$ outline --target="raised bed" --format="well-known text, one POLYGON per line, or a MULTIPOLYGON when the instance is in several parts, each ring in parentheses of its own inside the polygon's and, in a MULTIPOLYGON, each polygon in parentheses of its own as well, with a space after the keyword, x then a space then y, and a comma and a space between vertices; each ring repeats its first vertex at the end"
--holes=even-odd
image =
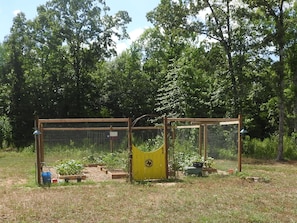
POLYGON ((63 179, 66 181, 64 182, 69 182, 69 180, 76 180, 77 182, 81 182, 82 180, 86 180, 86 175, 61 175, 60 174, 59 179, 63 179))
POLYGON ((120 171, 108 171, 109 174, 111 174, 111 178, 113 179, 117 179, 126 178, 128 177, 128 173, 120 171))
POLYGON ((110 174, 112 179, 119 179, 128 177, 128 173, 127 173, 120 169, 110 170, 108 170, 105 166, 101 166, 100 169, 100 170, 105 172, 106 174, 110 174))

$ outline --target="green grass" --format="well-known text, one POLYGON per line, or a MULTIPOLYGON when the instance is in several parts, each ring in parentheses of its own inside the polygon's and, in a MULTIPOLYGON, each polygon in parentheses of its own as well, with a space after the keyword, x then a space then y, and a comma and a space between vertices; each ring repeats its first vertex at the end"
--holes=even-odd
POLYGON ((0 152, 0 170, 1 174, 0 189, 0 222, 89 222, 194 222, 245 222, 297 222, 297 195, 296 178, 297 166, 293 163, 251 163, 243 165, 243 170, 242 174, 226 176, 212 175, 206 177, 185 177, 182 181, 174 182, 155 183, 151 182, 142 184, 136 183, 131 184, 123 181, 112 181, 108 182, 72 184, 67 186, 56 186, 45 188, 34 186, 34 176, 35 154, 30 154, 0 152), (251 182, 244 179, 245 176, 268 178, 267 182, 251 182))

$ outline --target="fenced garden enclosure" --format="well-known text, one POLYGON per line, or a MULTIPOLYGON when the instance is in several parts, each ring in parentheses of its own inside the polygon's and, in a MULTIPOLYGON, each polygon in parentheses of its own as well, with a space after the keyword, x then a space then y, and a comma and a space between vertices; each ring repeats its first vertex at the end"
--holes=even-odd
POLYGON ((46 167, 58 165, 60 161, 67 160, 70 162, 74 160, 79 160, 79 162, 74 162, 69 168, 73 168, 73 171, 81 165, 88 163, 101 163, 105 161, 101 158, 113 160, 113 154, 123 152, 125 157, 118 158, 113 162, 121 163, 122 165, 126 165, 126 159, 128 156, 128 151, 130 140, 129 128, 131 126, 129 118, 99 118, 84 118, 82 119, 37 119, 35 124, 38 131, 35 137, 37 160, 37 178, 38 184, 42 183, 40 175, 46 167), (103 158, 103 154, 106 154, 103 158))
POLYGON ((221 171, 241 171, 241 157, 242 145, 241 134, 240 132, 242 128, 241 123, 241 115, 237 118, 167 118, 167 123, 170 127, 171 134, 168 135, 169 153, 169 163, 173 170, 179 170, 192 165, 193 162, 203 162, 205 167, 209 167, 217 169, 221 171))
POLYGON ((241 116, 237 118, 220 119, 210 118, 170 118, 164 117, 161 123, 148 124, 149 122, 142 126, 132 122, 130 118, 91 118, 69 119, 37 119, 35 126, 36 168, 37 180, 38 184, 42 184, 42 179, 41 175, 46 167, 59 166, 59 162, 66 160, 79 160, 81 165, 92 163, 101 163, 105 164, 109 163, 109 168, 122 168, 127 172, 130 180, 162 179, 166 179, 170 177, 177 177, 177 173, 183 171, 186 166, 191 166, 194 161, 201 161, 206 164, 214 161, 216 169, 227 171, 231 169, 241 171, 241 154, 242 146, 240 133, 241 125, 241 116))

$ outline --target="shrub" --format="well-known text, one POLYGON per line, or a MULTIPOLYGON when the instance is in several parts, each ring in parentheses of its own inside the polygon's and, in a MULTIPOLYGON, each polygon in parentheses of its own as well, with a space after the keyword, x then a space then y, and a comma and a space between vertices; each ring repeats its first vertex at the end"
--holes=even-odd
MULTIPOLYGON (((277 134, 263 140, 257 139, 251 139, 247 137, 244 141, 243 148, 245 154, 250 157, 260 159, 272 159, 276 158, 277 154, 278 142, 278 138, 277 134)), ((297 160, 297 148, 295 140, 296 139, 292 136, 285 136, 284 139, 284 154, 283 154, 285 159, 293 160, 297 160)))
POLYGON ((292 160, 296 160, 297 158, 297 151, 296 140, 294 136, 288 137, 290 136, 285 136, 284 139, 284 158, 287 159, 292 160))
POLYGON ((6 116, 0 116, 0 148, 4 148, 9 147, 12 141, 12 129, 9 118, 6 116))
POLYGON ((272 159, 276 157, 277 142, 276 137, 277 136, 272 136, 269 138, 265 138, 264 140, 256 139, 252 139, 246 138, 246 140, 244 142, 244 148, 245 154, 253 158, 262 159, 272 159))

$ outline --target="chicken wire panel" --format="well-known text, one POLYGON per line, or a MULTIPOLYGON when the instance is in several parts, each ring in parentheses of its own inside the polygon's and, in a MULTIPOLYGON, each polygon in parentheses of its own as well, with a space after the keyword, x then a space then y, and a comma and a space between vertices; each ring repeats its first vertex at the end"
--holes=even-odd
POLYGON ((238 125, 207 125, 207 147, 206 145, 207 152, 207 157, 212 157, 215 161, 216 168, 223 170, 236 169, 238 165, 238 125))
POLYGON ((157 149, 164 144, 164 132, 163 128, 152 128, 148 127, 147 129, 133 129, 132 134, 132 144, 142 151, 152 151, 157 149))
POLYGON ((171 140, 169 140, 170 149, 173 145, 176 151, 183 151, 193 153, 198 153, 199 141, 199 129, 200 128, 183 125, 185 126, 180 126, 171 130, 171 140))
POLYGON ((127 131, 112 131, 117 132, 117 136, 110 136, 110 131, 103 130, 97 131, 76 130, 70 131, 57 130, 55 131, 46 131, 44 135, 44 146, 45 150, 50 150, 55 149, 55 147, 69 146, 79 148, 77 147, 86 148, 84 147, 95 148, 99 151, 108 151, 110 147, 110 142, 113 141, 114 151, 123 149, 128 147, 123 142, 123 141, 127 142, 127 131))
POLYGON ((231 124, 225 125, 215 124, 207 124, 195 125, 185 122, 175 122, 171 129, 169 138, 169 163, 173 159, 175 163, 180 161, 179 165, 185 165, 183 166, 191 165, 193 161, 197 160, 210 162, 211 161, 213 165, 212 167, 223 171, 236 170, 238 166, 238 124, 231 124))
POLYGON ((115 152, 126 150, 128 149, 128 130, 127 123, 98 123, 43 123, 43 141, 44 153, 47 154, 44 158, 52 160, 56 158, 59 159, 78 159, 95 154, 115 152))

